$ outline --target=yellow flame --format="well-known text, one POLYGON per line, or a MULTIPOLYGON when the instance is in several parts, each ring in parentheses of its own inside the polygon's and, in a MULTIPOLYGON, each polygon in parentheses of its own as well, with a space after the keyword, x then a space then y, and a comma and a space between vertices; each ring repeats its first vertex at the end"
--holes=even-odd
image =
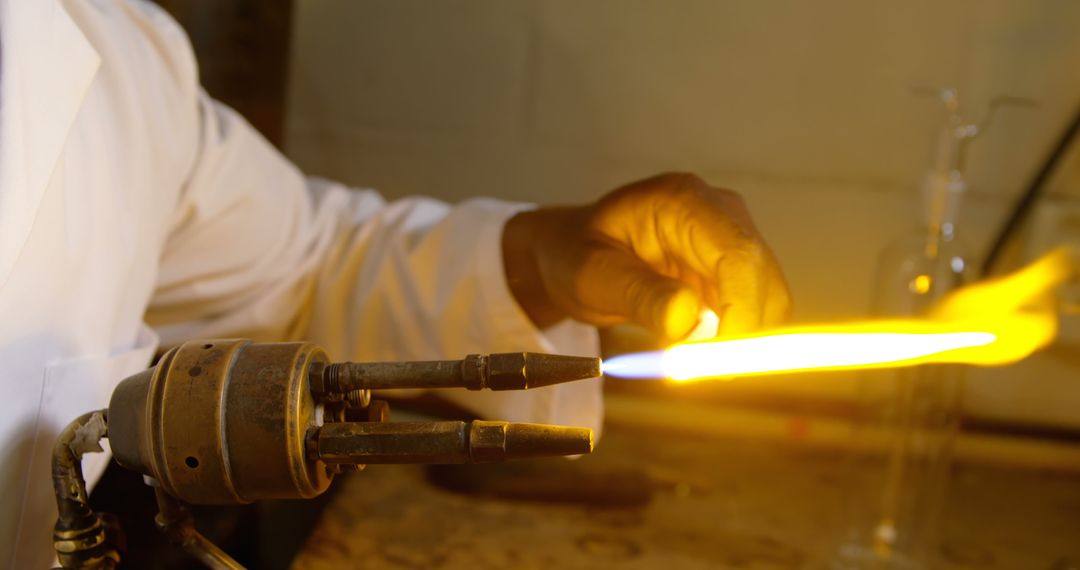
POLYGON ((926 317, 790 327, 749 335, 673 345, 662 354, 661 369, 666 376, 678 380, 769 374, 795 371, 895 367, 927 363, 960 363, 982 365, 999 365, 1021 360, 1052 341, 1057 331, 1055 287, 1073 276, 1076 267, 1070 250, 1061 247, 1013 274, 964 287, 944 298, 926 317))

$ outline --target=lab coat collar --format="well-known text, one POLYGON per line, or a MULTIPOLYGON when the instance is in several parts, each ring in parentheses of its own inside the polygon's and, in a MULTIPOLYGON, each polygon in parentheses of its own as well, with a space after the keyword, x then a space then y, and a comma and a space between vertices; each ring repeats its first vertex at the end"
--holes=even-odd
POLYGON ((32 226, 37 209, 79 109, 100 64, 98 54, 58 0, 0 0, 0 288, 6 283, 32 226))

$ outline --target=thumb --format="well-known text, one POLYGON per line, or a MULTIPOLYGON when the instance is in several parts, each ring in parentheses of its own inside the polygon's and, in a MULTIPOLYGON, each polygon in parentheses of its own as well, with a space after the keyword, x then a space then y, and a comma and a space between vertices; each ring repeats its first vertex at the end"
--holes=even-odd
POLYGON ((688 335, 697 324, 703 304, 698 295, 689 285, 659 274, 633 255, 619 249, 607 246, 598 248, 588 256, 578 276, 577 290, 583 307, 597 321, 628 320, 645 327, 671 340, 681 339, 688 335))

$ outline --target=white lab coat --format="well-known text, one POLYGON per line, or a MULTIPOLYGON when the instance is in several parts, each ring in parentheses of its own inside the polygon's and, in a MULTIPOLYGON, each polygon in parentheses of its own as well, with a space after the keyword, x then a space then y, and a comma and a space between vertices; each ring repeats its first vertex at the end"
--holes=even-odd
MULTIPOLYGON (((503 277, 499 239, 504 221, 522 206, 478 199, 455 206, 421 198, 385 203, 376 193, 306 178, 231 110, 211 100, 199 89, 194 59, 183 31, 157 7, 136 2, 100 0, 0 0, 0 389, 0 563, 23 569, 47 567, 51 560, 51 526, 55 518, 49 473, 50 445, 61 428, 80 413, 105 407, 115 383, 148 365, 156 349, 194 337, 246 337, 261 340, 307 339, 326 347, 333 358, 367 360, 460 357, 472 352, 526 350, 596 354, 597 344, 593 330, 568 322, 544 332, 536 331, 508 293, 503 277)), ((453 399, 483 416, 599 428, 602 404, 598 380, 519 393, 454 393, 453 399)), ((88 481, 97 480, 106 458, 97 453, 84 461, 88 481)))

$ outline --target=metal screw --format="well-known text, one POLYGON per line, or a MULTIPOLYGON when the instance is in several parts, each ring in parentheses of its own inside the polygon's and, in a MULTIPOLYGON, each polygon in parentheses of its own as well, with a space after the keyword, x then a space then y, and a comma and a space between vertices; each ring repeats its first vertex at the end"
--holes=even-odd
POLYGON ((359 408, 367 408, 371 402, 371 391, 366 389, 350 390, 346 395, 346 399, 351 406, 359 408))

